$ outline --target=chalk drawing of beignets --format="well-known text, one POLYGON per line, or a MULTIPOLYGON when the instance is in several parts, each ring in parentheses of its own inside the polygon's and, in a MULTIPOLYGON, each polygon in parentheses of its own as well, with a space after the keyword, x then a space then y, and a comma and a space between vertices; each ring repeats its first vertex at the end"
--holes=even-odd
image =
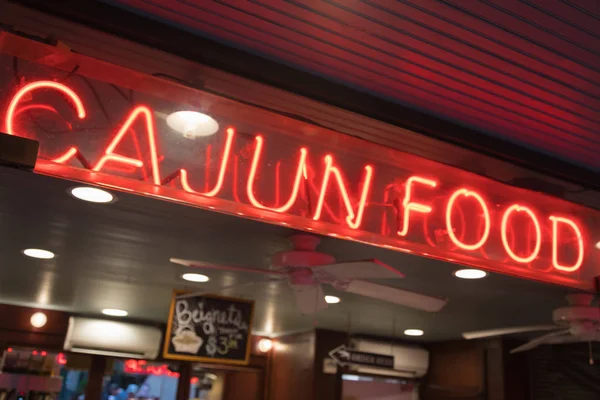
POLYGON ((184 330, 173 337, 172 340, 176 352, 185 353, 196 354, 199 350, 203 343, 202 338, 198 337, 194 331, 188 330, 184 330))

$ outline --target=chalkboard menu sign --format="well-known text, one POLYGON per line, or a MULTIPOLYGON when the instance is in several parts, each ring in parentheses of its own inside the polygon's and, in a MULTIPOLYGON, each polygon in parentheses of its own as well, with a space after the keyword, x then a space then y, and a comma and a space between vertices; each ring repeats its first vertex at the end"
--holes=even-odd
POLYGON ((175 292, 172 298, 163 354, 164 358, 202 362, 210 362, 228 364, 247 364, 250 356, 250 339, 254 302, 249 300, 231 298, 209 295, 191 296, 181 292, 175 292))

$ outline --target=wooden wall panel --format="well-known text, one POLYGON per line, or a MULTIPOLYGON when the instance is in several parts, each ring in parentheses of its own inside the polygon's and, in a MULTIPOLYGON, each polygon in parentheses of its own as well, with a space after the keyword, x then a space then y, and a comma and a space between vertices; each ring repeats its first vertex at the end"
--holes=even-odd
POLYGON ((458 341, 433 344, 429 346, 430 354, 430 365, 429 372, 425 380, 421 391, 423 400, 443 400, 447 399, 480 400, 485 399, 486 376, 485 359, 485 350, 478 342, 464 341, 458 341))
POLYGON ((224 391, 222 400, 263 400, 262 385, 262 373, 258 372, 234 371, 236 372, 231 372, 226 375, 224 391))
POLYGON ((528 400, 533 399, 531 395, 531 375, 529 358, 529 354, 526 352, 514 354, 509 354, 510 350, 522 344, 522 341, 508 340, 503 340, 503 358, 504 392, 506 400, 528 400))
POLYGON ((316 331, 316 343, 314 363, 314 375, 315 395, 314 400, 341 400, 342 390, 341 369, 338 369, 338 374, 325 374, 323 371, 323 365, 324 359, 329 357, 328 353, 332 350, 341 345, 346 344, 348 337, 347 333, 320 329, 316 331))
POLYGON ((32 347, 38 347, 50 350, 61 350, 63 346, 68 324, 69 314, 64 312, 48 310, 40 310, 32 308, 0 304, 0 346, 4 346, 14 345, 32 347), (37 311, 42 311, 47 315, 48 319, 47 324, 41 328, 35 328, 31 325, 30 320, 31 315, 37 311))
POLYGON ((315 331, 302 333, 285 336, 278 338, 272 356, 271 373, 268 400, 315 400, 313 388, 315 351, 315 331))

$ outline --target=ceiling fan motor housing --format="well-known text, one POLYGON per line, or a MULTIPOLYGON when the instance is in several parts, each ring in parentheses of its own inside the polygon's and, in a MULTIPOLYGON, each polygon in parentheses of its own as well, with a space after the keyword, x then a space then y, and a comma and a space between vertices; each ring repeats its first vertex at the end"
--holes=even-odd
POLYGON ((291 269, 296 268, 307 268, 327 265, 335 263, 335 258, 327 254, 311 251, 304 251, 293 250, 285 252, 280 252, 273 255, 271 259, 271 263, 272 267, 277 268, 291 269))
POLYGON ((320 238, 316 236, 307 234, 295 234, 290 237, 290 242, 292 243, 293 249, 289 251, 279 252, 275 254, 271 257, 271 266, 276 269, 292 270, 299 268, 308 268, 332 264, 335 263, 335 258, 328 254, 317 252, 316 248, 320 242, 320 238))
POLYGON ((593 306, 570 306, 559 308, 553 311, 553 319, 556 324, 560 326, 567 326, 579 322, 590 322, 597 326, 600 326, 600 308, 593 306))

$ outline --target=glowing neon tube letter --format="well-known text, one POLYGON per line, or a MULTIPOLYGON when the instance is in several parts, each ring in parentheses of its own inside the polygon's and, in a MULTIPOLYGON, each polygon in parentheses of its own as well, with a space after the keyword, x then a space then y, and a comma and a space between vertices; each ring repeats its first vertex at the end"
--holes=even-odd
POLYGON ((538 257, 541 247, 542 240, 540 224, 532 210, 526 207, 515 204, 506 209, 503 215, 501 225, 501 237, 504 248, 508 255, 515 261, 521 263, 530 263, 538 257), (533 250, 529 256, 525 257, 518 256, 511 248, 508 239, 507 234, 508 222, 513 212, 525 212, 530 218, 534 224, 536 236, 536 243, 533 250))
POLYGON ((326 166, 319 196, 313 219, 318 220, 320 219, 325 199, 330 177, 333 174, 341 194, 347 213, 346 221, 349 227, 356 230, 361 224, 372 181, 373 173, 373 167, 369 165, 364 167, 365 171, 360 198, 358 203, 357 212, 355 213, 348 194, 344 180, 339 169, 333 165, 333 157, 327 154, 324 159, 326 166))
POLYGON ((188 182, 187 173, 187 169, 180 169, 180 176, 181 184, 184 190, 191 193, 198 193, 210 197, 214 197, 219 193, 223 186, 224 179, 229 161, 230 156, 230 152, 232 145, 235 132, 233 128, 228 128, 226 141, 224 148, 217 180, 213 189, 209 191, 202 193, 194 191, 190 186, 188 182))
POLYGON ((448 202, 446 210, 446 222, 447 232, 451 240, 455 245, 464 250, 473 251, 482 247, 486 242, 489 236, 491 225, 488 207, 482 197, 476 192, 463 188, 462 188, 455 191, 451 196, 448 202), (484 231, 479 241, 473 244, 466 244, 459 240, 454 232, 451 219, 453 206, 459 196, 469 197, 473 197, 481 206, 483 213, 485 225, 484 231))
MULTIPOLYGON (((50 89, 59 91, 67 97, 74 105, 79 119, 84 119, 86 115, 85 109, 81 100, 75 92, 66 85, 52 81, 36 81, 23 86, 13 97, 10 102, 5 115, 5 129, 7 134, 15 135, 14 128, 14 120, 17 106, 25 96, 35 90, 42 89, 50 89)), ((59 163, 64 163, 67 161, 77 153, 77 147, 72 147, 51 161, 59 163)))
POLYGON ((300 148, 300 154, 293 184, 292 192, 287 202, 279 207, 267 207, 260 203, 256 198, 254 194, 254 184, 262 151, 264 139, 259 135, 254 138, 256 143, 246 188, 249 201, 255 207, 269 210, 281 213, 288 211, 296 201, 299 191, 299 189, 305 166, 307 154, 307 148, 300 148))
POLYGON ((438 185, 436 181, 416 176, 412 176, 407 180, 405 188, 405 194, 403 202, 403 214, 402 229, 396 233, 401 236, 406 236, 409 229, 409 220, 411 211, 421 213, 429 213, 432 211, 432 207, 424 204, 411 201, 412 187, 413 183, 419 183, 434 188, 438 185))
POLYGON ((150 153, 153 181, 155 185, 160 185, 161 181, 158 161, 156 139, 155 128, 155 124, 152 110, 146 106, 137 106, 131 112, 126 119, 124 123, 105 150, 104 154, 92 170, 100 172, 106 162, 116 162, 141 168, 144 164, 142 160, 121 155, 114 153, 115 150, 138 117, 142 117, 146 125, 150 153))
POLYGON ((580 229, 574 221, 566 218, 555 216, 550 216, 549 218, 552 222, 552 264, 555 269, 566 272, 573 272, 578 270, 582 265, 584 257, 584 244, 582 234, 580 229), (563 224, 571 228, 575 234, 578 251, 578 256, 576 262, 570 266, 564 265, 559 263, 558 256, 559 224, 563 224))

